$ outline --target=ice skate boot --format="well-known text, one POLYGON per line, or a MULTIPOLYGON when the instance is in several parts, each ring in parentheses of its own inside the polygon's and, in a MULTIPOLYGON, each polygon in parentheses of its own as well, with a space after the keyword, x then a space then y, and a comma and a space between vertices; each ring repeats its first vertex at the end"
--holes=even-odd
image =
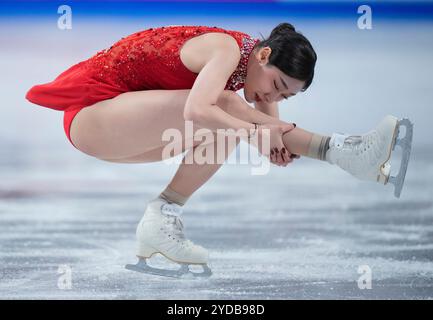
POLYGON ((389 182, 395 185, 394 195, 398 198, 400 196, 403 185, 410 156, 413 132, 413 125, 409 119, 398 120, 395 116, 388 115, 372 130, 363 135, 351 135, 340 133, 334 133, 331 137, 329 145, 329 149, 326 154, 326 159, 330 164, 335 164, 352 175, 362 180, 375 181, 385 185, 389 182), (397 144, 402 147, 402 157, 400 165, 400 170, 396 176, 390 176, 391 166, 390 160, 392 152, 397 144), (405 126, 406 130, 404 138, 399 137, 401 126, 405 126))
POLYGON ((202 247, 197 245, 186 239, 183 233, 183 225, 180 216, 182 212, 182 207, 173 203, 169 203, 162 199, 158 198, 148 203, 144 214, 136 229, 137 245, 136 250, 136 254, 140 261, 135 265, 126 265, 126 269, 157 275, 172 277, 182 277, 188 274, 197 277, 209 277, 212 273, 210 269, 207 265, 208 259, 208 251, 202 247), (169 270, 153 267, 147 264, 147 260, 156 253, 160 253, 168 259, 179 264, 180 268, 177 270, 169 270), (189 265, 202 265, 203 272, 194 272, 190 270, 189 265))

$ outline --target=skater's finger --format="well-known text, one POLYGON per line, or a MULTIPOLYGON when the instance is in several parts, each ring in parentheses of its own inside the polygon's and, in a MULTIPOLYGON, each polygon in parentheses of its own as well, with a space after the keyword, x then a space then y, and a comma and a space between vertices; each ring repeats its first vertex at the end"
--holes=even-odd
POLYGON ((272 152, 272 154, 271 163, 275 165, 279 165, 278 160, 278 156, 276 152, 276 149, 271 150, 272 152))
POLYGON ((278 161, 278 157, 277 148, 273 147, 275 148, 271 148, 270 153, 270 157, 269 157, 272 164, 279 165, 278 161))
POLYGON ((270 153, 270 157, 269 155, 271 163, 274 163, 275 165, 276 161, 276 155, 274 150, 272 149, 271 149, 270 153))
POLYGON ((283 163, 284 162, 282 158, 280 150, 277 147, 275 151, 276 152, 276 156, 277 164, 281 166, 283 163))
POLYGON ((284 155, 286 154, 283 153, 284 148, 283 148, 279 151, 280 161, 280 166, 283 166, 288 163, 287 160, 288 157, 284 155))
POLYGON ((281 151, 281 156, 283 161, 283 165, 286 166, 290 161, 289 162, 290 158, 290 153, 283 147, 281 151))
POLYGON ((281 166, 282 162, 281 157, 281 153, 278 148, 274 148, 275 160, 275 164, 279 166, 281 166))

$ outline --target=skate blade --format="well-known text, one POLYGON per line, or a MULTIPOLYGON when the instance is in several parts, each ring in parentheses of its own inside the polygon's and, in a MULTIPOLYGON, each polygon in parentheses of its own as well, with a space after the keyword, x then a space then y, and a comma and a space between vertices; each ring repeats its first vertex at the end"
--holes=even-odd
POLYGON ((167 277, 178 278, 187 278, 192 276, 194 278, 206 278, 212 275, 211 269, 206 265, 202 265, 203 271, 201 272, 194 272, 190 270, 188 264, 180 264, 180 268, 177 270, 168 270, 152 267, 148 265, 146 259, 140 258, 137 264, 128 264, 124 267, 129 270, 138 272, 167 277))
POLYGON ((402 157, 398 174, 395 176, 389 176, 388 182, 394 185, 394 193, 395 197, 399 198, 404 184, 405 178, 410 157, 412 143, 413 133, 413 123, 409 119, 405 118, 398 121, 398 132, 394 143, 392 149, 394 151, 396 145, 399 145, 402 149, 402 157), (406 132, 404 138, 399 139, 400 129, 401 126, 405 126, 406 132))
MULTIPOLYGON (((385 161, 380 165, 379 169, 376 174, 376 181, 384 185, 388 183, 391 168, 390 161, 392 154, 399 132, 398 130, 399 126, 399 121, 396 117, 392 116, 389 116, 395 119, 395 125, 393 129, 392 138, 389 145, 387 149, 387 157, 385 161)), ((386 118, 389 117, 388 115, 386 118)))

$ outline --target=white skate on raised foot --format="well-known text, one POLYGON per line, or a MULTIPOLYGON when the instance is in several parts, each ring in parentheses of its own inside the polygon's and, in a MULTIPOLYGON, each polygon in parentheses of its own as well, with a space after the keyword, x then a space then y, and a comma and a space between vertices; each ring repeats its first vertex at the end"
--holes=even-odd
POLYGON ((403 187, 410 156, 413 133, 413 125, 410 120, 406 118, 399 120, 395 116, 387 115, 375 128, 363 135, 351 135, 339 133, 334 133, 331 138, 328 152, 327 150, 326 159, 329 163, 338 165, 341 168, 354 176, 362 180, 376 181, 385 185, 389 182, 394 185, 394 195, 399 198, 403 187), (390 158, 397 144, 402 148, 402 157, 398 174, 395 177, 390 175, 391 167, 390 158), (404 137, 399 137, 401 125, 407 129, 404 137))
POLYGON ((212 275, 211 269, 207 266, 208 256, 207 250, 200 246, 194 244, 185 238, 182 230, 183 226, 180 216, 182 212, 182 207, 176 204, 169 203, 162 199, 158 198, 148 203, 145 213, 143 217, 138 224, 136 232, 137 242, 137 249, 136 254, 139 259, 138 263, 134 265, 129 264, 125 266, 126 269, 155 275, 180 278, 191 276, 196 277, 208 277, 212 275), (171 270, 152 267, 146 261, 156 253, 160 253, 168 259, 179 264, 180 268, 176 270, 171 270), (203 267, 203 272, 194 272, 190 270, 189 265, 199 265, 203 267))

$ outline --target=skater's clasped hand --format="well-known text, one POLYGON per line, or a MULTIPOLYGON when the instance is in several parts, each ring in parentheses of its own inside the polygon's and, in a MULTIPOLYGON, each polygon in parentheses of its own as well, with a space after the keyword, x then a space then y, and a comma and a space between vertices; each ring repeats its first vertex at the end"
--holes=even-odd
POLYGON ((292 130, 296 127, 292 124, 281 125, 271 124, 263 124, 258 126, 258 144, 257 148, 261 154, 269 158, 270 162, 276 165, 285 167, 295 159, 299 158, 299 155, 292 154, 286 149, 282 139, 283 134, 292 130), (265 142, 269 140, 269 144, 265 142))

